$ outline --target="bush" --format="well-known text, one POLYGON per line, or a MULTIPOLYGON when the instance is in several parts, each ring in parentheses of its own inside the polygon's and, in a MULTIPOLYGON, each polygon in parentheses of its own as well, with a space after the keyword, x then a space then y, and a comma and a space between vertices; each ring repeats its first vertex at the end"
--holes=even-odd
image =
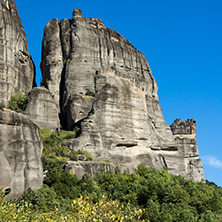
POLYGON ((102 198, 96 203, 95 203, 88 197, 81 197, 76 200, 73 201, 73 204, 72 211, 77 221, 129 221, 127 222, 146 221, 144 220, 140 220, 143 213, 143 210, 140 209, 130 208, 130 206, 125 206, 117 201, 113 201, 108 199, 106 196, 102 196, 102 198))
POLYGON ((3 100, 0 104, 0 110, 3 110, 5 108, 5 104, 3 100))
POLYGON ((93 161, 93 158, 91 154, 87 151, 82 150, 78 150, 78 154, 80 155, 84 155, 86 157, 86 161, 93 161))
POLYGON ((95 97, 95 93, 87 89, 86 93, 84 94, 87 96, 95 97))
POLYGON ((47 170, 54 167, 58 169, 62 169, 66 162, 69 160, 77 161, 78 159, 78 155, 82 155, 86 156, 86 160, 88 161, 92 161, 93 157, 86 151, 74 151, 70 150, 66 147, 61 145, 61 143, 70 139, 72 139, 76 137, 76 133, 80 130, 76 127, 74 131, 63 131, 65 130, 57 131, 52 131, 49 129, 40 129, 40 133, 43 143, 44 146, 42 155, 43 169, 47 170))
POLYGON ((73 131, 67 131, 63 130, 57 131, 51 131, 51 130, 46 128, 42 129, 40 129, 40 133, 43 143, 44 146, 56 146, 60 145, 60 143, 67 141, 67 140, 76 138, 76 135, 80 129, 76 127, 73 131))
POLYGON ((28 94, 23 94, 20 92, 16 94, 11 96, 11 99, 7 108, 17 112, 20 113, 21 113, 26 109, 26 105, 27 105, 29 97, 28 94))

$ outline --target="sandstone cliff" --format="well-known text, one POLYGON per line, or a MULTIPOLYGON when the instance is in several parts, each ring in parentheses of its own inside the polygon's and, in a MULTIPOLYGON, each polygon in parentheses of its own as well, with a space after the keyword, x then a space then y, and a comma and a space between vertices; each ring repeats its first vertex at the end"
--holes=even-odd
POLYGON ((21 114, 6 109, 3 111, 0 110, 0 187, 6 188, 10 188, 11 190, 10 194, 6 197, 10 198, 14 198, 20 196, 24 191, 30 187, 35 190, 39 188, 42 184, 43 176, 41 158, 42 149, 43 147, 39 132, 37 125, 32 122, 29 118, 21 114))
MULTIPOLYGON (((7 198, 12 198, 20 196, 24 191, 30 187, 35 190, 39 188, 42 184, 43 175, 42 170, 41 155, 43 147, 38 128, 29 118, 21 114, 16 113, 12 111, 0 109, 0 188, 6 189, 6 194, 11 190, 7 198)), ((14 0, 1 0, 0 5, 0 103, 7 105, 12 94, 20 92, 24 93, 30 91, 33 85, 34 71, 34 65, 28 50, 26 36, 23 28, 15 5, 14 0)))
POLYGON ((59 22, 55 19, 51 20, 46 26, 44 30, 41 67, 43 75, 43 80, 44 84, 51 92, 60 108, 60 117, 63 128, 71 130, 76 126, 81 127, 81 134, 78 138, 63 144, 69 148, 76 150, 81 149, 86 150, 92 154, 95 160, 101 160, 108 159, 122 168, 120 169, 134 170, 140 162, 146 166, 162 169, 167 168, 170 173, 186 175, 187 171, 183 156, 178 149, 180 148, 175 140, 169 127, 163 117, 157 94, 157 85, 145 56, 140 52, 128 41, 117 32, 106 27, 101 20, 90 18, 83 18, 81 10, 75 9, 71 20, 65 19, 59 22))
POLYGON ((32 87, 33 83, 34 71, 34 65, 32 60, 28 51, 26 36, 23 28, 15 5, 14 0, 1 0, 0 5, 0 96, 0 103, 3 102, 7 105, 10 99, 12 93, 24 92, 28 92, 32 87))
POLYGON ((58 117, 58 113, 57 106, 54 99, 51 94, 50 91, 43 87, 36 87, 30 91, 29 96, 29 100, 25 110, 23 114, 27 115, 34 122, 41 128, 48 128, 54 130, 59 129, 60 127, 60 122, 58 117))
POLYGON ((171 129, 173 133, 175 139, 178 145, 179 149, 178 148, 179 153, 183 156, 185 164, 185 170, 184 177, 187 179, 191 179, 195 181, 204 181, 203 165, 202 162, 198 156, 199 156, 199 151, 197 147, 196 134, 196 120, 192 119, 189 119, 185 121, 185 122, 180 119, 176 119, 172 125, 171 124, 171 129))

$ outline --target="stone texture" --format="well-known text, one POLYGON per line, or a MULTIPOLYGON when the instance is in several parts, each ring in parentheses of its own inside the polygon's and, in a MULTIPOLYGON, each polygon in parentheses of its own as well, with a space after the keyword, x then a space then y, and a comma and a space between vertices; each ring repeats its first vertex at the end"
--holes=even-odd
POLYGON ((171 129, 174 135, 175 139, 178 144, 179 150, 178 148, 179 154, 180 154, 184 157, 185 167, 185 175, 184 175, 186 179, 191 179, 198 182, 203 181, 205 181, 203 170, 203 166, 202 162, 199 158, 199 151, 197 147, 197 142, 195 138, 196 136, 196 120, 192 119, 189 119, 185 121, 183 121, 180 119, 176 119, 172 125, 171 124, 171 129))
POLYGON ((4 189, 3 190, 7 189, 7 188, 11 189, 12 185, 12 174, 11 169, 9 163, 5 157, 3 152, 1 150, 0 152, 0 187, 4 189))
POLYGON ((11 94, 16 93, 20 91, 24 93, 29 91, 32 87, 33 83, 35 68, 32 60, 28 50, 26 36, 18 14, 16 6, 13 0, 1 0, 0 5, 0 96, 0 104, 2 101, 7 105, 10 100, 11 94))
POLYGON ((43 176, 41 158, 42 149, 43 147, 39 132, 38 126, 32 122, 29 118, 24 115, 5 109, 4 111, 0 111, 0 187, 7 188, 11 188, 11 191, 7 198, 15 198, 21 195, 24 191, 30 187, 34 190, 38 189, 42 184, 43 176))
POLYGON ((29 94, 29 100, 25 110, 23 114, 26 115, 41 128, 48 128, 53 130, 61 128, 60 127, 60 123, 58 115, 57 105, 50 91, 47 89, 43 87, 37 87, 33 89, 32 89, 29 94))
POLYGON ((44 31, 42 54, 42 71, 45 86, 55 94, 60 96, 56 99, 60 102, 61 122, 64 129, 71 130, 77 126, 81 128, 81 133, 79 137, 62 144, 70 149, 77 150, 86 150, 93 155, 94 160, 101 160, 108 159, 118 166, 120 170, 128 170, 131 172, 141 163, 149 167, 154 167, 160 170, 167 168, 168 172, 176 174, 187 175, 187 165, 183 154, 174 138, 170 128, 163 117, 157 94, 158 87, 145 56, 140 52, 127 40, 115 31, 106 27, 101 20, 92 18, 83 18, 81 10, 74 9, 72 20, 64 19, 60 22, 54 19, 48 23, 44 31))
POLYGON ((46 88, 49 89, 52 94, 52 95, 55 100, 58 107, 59 109, 60 91, 60 85, 61 77, 63 66, 63 57, 60 38, 60 28, 57 19, 52 19, 47 25, 44 30, 44 33, 42 47, 46 50, 42 50, 42 58, 41 67, 43 79, 43 82, 46 88))
POLYGON ((68 161, 68 162, 65 167, 65 171, 68 171, 75 174, 80 180, 87 172, 91 177, 95 177, 99 172, 115 171, 116 167, 114 164, 106 162, 87 161, 68 161))

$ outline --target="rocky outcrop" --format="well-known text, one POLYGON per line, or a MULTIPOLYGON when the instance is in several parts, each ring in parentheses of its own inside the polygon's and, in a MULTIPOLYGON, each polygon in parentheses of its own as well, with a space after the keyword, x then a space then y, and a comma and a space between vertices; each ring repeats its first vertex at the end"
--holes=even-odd
POLYGON ((48 23, 44 30, 43 42, 42 47, 45 50, 42 50, 42 58, 41 67, 43 78, 43 82, 46 88, 48 88, 52 94, 52 95, 56 102, 58 108, 59 108, 59 104, 60 96, 59 97, 60 89, 60 84, 63 67, 63 58, 61 45, 60 36, 60 28, 57 19, 54 19, 48 23))
POLYGON ((165 121, 158 101, 157 90, 157 85, 145 56, 140 52, 127 40, 115 31, 106 27, 101 20, 90 18, 83 18, 81 10, 74 9, 72 20, 64 19, 60 22, 56 19, 51 20, 46 26, 44 31, 41 68, 43 75, 43 80, 45 87, 51 91, 60 107, 60 115, 63 128, 71 130, 77 126, 81 128, 81 133, 79 137, 62 144, 73 150, 86 150, 91 153, 96 161, 100 160, 109 159, 121 169, 131 172, 141 163, 149 167, 154 167, 160 170, 167 168, 168 172, 185 176, 187 175, 187 164, 172 133, 170 128, 165 121))
POLYGON ((186 179, 191 179, 198 182, 203 181, 205 181, 204 176, 203 169, 203 165, 201 159, 199 159, 199 151, 197 147, 196 134, 196 120, 192 119, 189 119, 185 121, 185 122, 180 119, 176 119, 172 125, 171 124, 171 129, 173 133, 175 139, 178 145, 179 150, 178 148, 179 154, 181 154, 184 158, 186 174, 184 175, 186 179))
POLYGON ((60 127, 60 123, 58 115, 57 105, 49 90, 43 87, 37 87, 33 89, 32 89, 29 94, 29 100, 25 110, 23 114, 27 115, 34 122, 41 128, 48 128, 53 130, 61 128, 60 127))
POLYGON ((23 93, 28 92, 32 88, 35 68, 32 60, 28 50, 26 36, 14 2, 14 0, 1 0, 0 5, 0 96, 0 103, 3 102, 7 105, 10 100, 11 94, 21 92, 23 93))
POLYGON ((0 111, 0 187, 12 189, 7 198, 14 198, 20 196, 24 191, 30 187, 34 190, 38 189, 42 184, 43 176, 41 158, 42 149, 43 147, 39 132, 38 126, 32 122, 29 118, 24 115, 5 109, 4 111, 0 111))
POLYGON ((114 164, 107 162, 86 161, 68 161, 68 162, 65 167, 65 171, 68 171, 75 174, 81 180, 86 173, 90 175, 91 177, 95 177, 98 173, 103 172, 111 171, 115 171, 116 167, 114 164))
MULTIPOLYGON (((105 27, 102 21, 98 19, 87 18, 83 18, 79 9, 74 9, 72 21, 65 19, 60 22, 54 19, 47 24, 43 38, 42 61, 41 67, 45 86, 54 93, 54 86, 59 90, 62 125, 67 129, 73 129, 76 125, 80 125, 82 130, 81 136, 73 143, 72 148, 77 147, 81 149, 85 149, 92 153, 96 159, 110 158, 116 162, 122 161, 131 162, 133 157, 136 166, 140 161, 139 155, 143 155, 149 156, 153 149, 157 150, 168 149, 175 146, 175 142, 170 129, 164 120, 161 111, 158 101, 156 81, 152 75, 149 65, 144 55, 137 50, 132 44, 115 31, 105 27), (54 67, 58 67, 59 72, 49 71, 54 67), (62 59, 63 61, 63 66, 61 70, 62 59)), ((156 166, 155 159, 162 159, 158 154, 153 160, 153 157, 147 157, 156 166)))

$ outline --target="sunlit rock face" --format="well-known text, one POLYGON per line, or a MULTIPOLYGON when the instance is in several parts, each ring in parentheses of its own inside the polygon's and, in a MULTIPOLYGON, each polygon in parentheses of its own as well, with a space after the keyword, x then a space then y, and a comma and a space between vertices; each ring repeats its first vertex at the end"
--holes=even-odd
POLYGON ((101 20, 92 18, 83 18, 82 13, 80 9, 74 9, 72 20, 64 19, 60 22, 56 19, 49 21, 44 30, 44 34, 42 46, 42 61, 41 65, 44 85, 51 91, 60 107, 60 117, 63 128, 71 130, 77 126, 81 128, 81 134, 77 139, 71 140, 63 144, 69 148, 75 150, 81 149, 86 150, 93 155, 95 160, 102 160, 107 159, 111 160, 114 164, 119 165, 121 169, 132 171, 141 163, 149 167, 154 167, 161 170, 166 168, 169 172, 180 174, 184 173, 186 166, 183 156, 179 153, 177 143, 174 138, 170 128, 164 120, 158 100, 157 91, 158 87, 145 56, 140 52, 127 40, 114 30, 107 28, 101 20))
POLYGON ((32 88, 35 68, 32 60, 28 50, 26 36, 14 2, 14 0, 1 0, 0 5, 0 102, 3 102, 7 105, 13 93, 24 92, 22 93, 28 92, 32 88))
POLYGON ((54 130, 59 129, 60 127, 60 121, 59 121, 57 105, 52 95, 49 90, 43 87, 36 87, 30 91, 29 96, 29 100, 25 110, 23 114, 27 115, 34 122, 41 128, 48 128, 54 130))
POLYGON ((24 115, 5 109, 4 111, 0 110, 0 187, 5 188, 10 188, 11 192, 8 194, 7 198, 15 198, 21 195, 26 190, 30 187, 34 190, 40 188, 42 184, 43 176, 41 158, 42 149, 43 147, 39 132, 38 126, 32 122, 29 118, 24 115))
POLYGON ((199 151, 197 147, 196 134, 196 120, 192 119, 189 119, 185 121, 183 121, 180 119, 176 119, 172 125, 171 124, 171 129, 174 135, 174 137, 178 145, 178 149, 179 153, 180 154, 184 157, 185 167, 185 172, 184 177, 187 179, 191 179, 198 182, 203 181, 205 181, 203 170, 203 165, 201 159, 197 156, 199 156, 199 151))

